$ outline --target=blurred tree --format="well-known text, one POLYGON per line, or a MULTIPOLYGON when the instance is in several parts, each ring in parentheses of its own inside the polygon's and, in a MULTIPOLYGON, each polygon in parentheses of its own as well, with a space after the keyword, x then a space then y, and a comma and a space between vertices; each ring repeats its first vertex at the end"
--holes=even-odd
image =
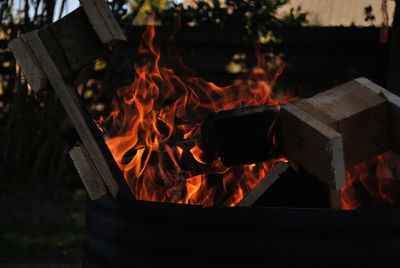
POLYGON ((182 25, 210 26, 220 28, 234 29, 242 33, 244 39, 251 40, 259 40, 267 36, 271 36, 284 26, 299 26, 306 21, 306 14, 302 12, 300 7, 296 10, 293 9, 281 19, 277 15, 278 8, 286 4, 289 0, 225 0, 227 1, 213 0, 208 1, 200 0, 195 0, 194 4, 186 8, 179 4, 172 4, 173 7, 164 11, 161 15, 162 21, 167 24, 175 22, 174 18, 180 17, 182 25))
POLYGON ((142 25, 147 23, 147 19, 149 14, 153 13, 155 11, 161 12, 165 10, 169 7, 170 3, 168 0, 140 0, 134 1, 136 0, 132 1, 129 1, 130 6, 131 10, 136 11, 134 16, 133 23, 135 25, 142 25))

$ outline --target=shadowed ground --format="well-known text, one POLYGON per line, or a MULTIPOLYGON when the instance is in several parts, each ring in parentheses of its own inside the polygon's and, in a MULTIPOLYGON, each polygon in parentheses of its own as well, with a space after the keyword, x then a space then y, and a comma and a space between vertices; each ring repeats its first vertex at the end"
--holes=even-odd
POLYGON ((83 247, 86 201, 86 192, 82 189, 72 189, 64 185, 54 184, 50 186, 43 182, 25 182, 18 185, 14 183, 0 185, 0 267, 79 267, 64 264, 78 264, 82 262, 83 256, 83 247), (59 266, 45 263, 65 263, 59 266), (36 263, 35 265, 26 263, 36 263))

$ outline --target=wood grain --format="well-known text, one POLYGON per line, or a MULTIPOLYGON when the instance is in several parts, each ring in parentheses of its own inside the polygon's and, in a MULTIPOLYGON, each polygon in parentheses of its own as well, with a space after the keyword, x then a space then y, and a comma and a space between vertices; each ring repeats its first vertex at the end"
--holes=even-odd
POLYGON ((389 130, 389 143, 390 149, 400 155, 400 97, 394 94, 378 85, 367 79, 363 77, 354 80, 358 83, 362 85, 370 90, 377 95, 381 97, 387 101, 389 105, 389 121, 388 123, 389 127, 388 132, 389 130))
MULTIPOLYGON (((52 60, 60 73, 65 80, 72 81, 74 78, 74 72, 69 64, 65 54, 62 48, 59 43, 58 43, 54 34, 48 26, 38 31, 38 34, 43 42, 48 54, 51 56, 52 60)), ((38 52, 39 50, 33 46, 37 46, 35 42, 31 42, 26 38, 30 35, 24 34, 23 33, 22 37, 29 45, 33 51, 35 48, 38 52)))
POLYGON ((24 40, 20 39, 13 39, 8 45, 11 50, 25 77, 31 88, 34 92, 38 92, 45 89, 47 85, 47 78, 41 67, 29 46, 25 42, 24 40))
POLYGON ((345 174, 343 148, 343 143, 341 134, 290 102, 289 104, 283 106, 281 111, 280 126, 280 134, 282 142, 282 151, 289 159, 302 166, 312 174, 335 189, 342 189, 345 185, 345 174))
POLYGON ((292 104, 338 132, 342 135, 343 140, 344 156, 346 169, 357 163, 370 159, 388 150, 389 146, 389 137, 388 106, 386 100, 377 94, 371 91, 356 81, 351 81, 307 99, 303 99, 293 102, 292 104))
MULTIPOLYGON (((91 26, 89 21, 81 6, 58 21, 49 25, 48 27, 52 32, 56 40, 60 46, 72 71, 75 72, 90 64, 96 60, 106 55, 108 51, 106 46, 101 43, 96 33, 91 26)), ((45 44, 49 40, 44 40, 45 44)))
POLYGON ((72 81, 75 77, 76 73, 85 67, 93 63, 94 61, 107 55, 108 51, 107 47, 101 43, 96 33, 91 26, 89 21, 81 6, 75 10, 59 20, 38 31, 38 33, 52 59, 65 80, 72 81))
POLYGON ((70 156, 87 191, 91 200, 96 200, 103 196, 108 192, 103 182, 99 173, 95 167, 93 162, 90 157, 86 149, 83 145, 79 145, 81 146, 76 146, 72 148, 69 152, 70 156))
POLYGON ((113 15, 107 4, 105 0, 79 0, 90 22, 97 34, 99 38, 103 44, 113 46, 126 41, 126 38, 113 15))

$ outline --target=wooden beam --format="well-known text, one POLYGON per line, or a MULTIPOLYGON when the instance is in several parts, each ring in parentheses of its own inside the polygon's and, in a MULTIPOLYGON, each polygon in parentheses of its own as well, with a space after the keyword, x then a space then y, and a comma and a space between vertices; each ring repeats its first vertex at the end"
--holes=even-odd
POLYGON ((13 39, 8 45, 14 55, 15 58, 21 69, 24 76, 31 88, 34 92, 38 92, 45 89, 47 85, 47 78, 41 67, 29 46, 25 42, 24 40, 20 39, 13 39))
MULTIPOLYGON (((74 80, 74 72, 69 64, 65 54, 61 46, 52 32, 49 27, 44 28, 38 31, 38 35, 40 36, 41 40, 44 40, 44 45, 46 49, 48 54, 51 56, 52 60, 60 73, 64 79, 69 80, 74 80)), ((28 40, 26 40, 27 34, 24 34, 20 37, 28 43, 28 40)), ((35 48, 31 47, 36 44, 31 42, 29 46, 33 49, 35 48)), ((79 47, 74 48, 79 50, 79 47)))
POLYGON ((107 47, 101 43, 99 38, 94 30, 91 26, 89 21, 82 7, 80 7, 75 10, 64 17, 62 19, 51 24, 47 27, 39 31, 39 33, 45 45, 51 40, 44 40, 40 32, 43 31, 50 30, 55 38, 56 39, 52 42, 57 41, 66 57, 69 65, 73 72, 76 72, 92 63, 96 60, 107 55, 108 51, 107 47))
MULTIPOLYGON (((72 81, 75 77, 76 73, 96 60, 108 55, 109 51, 108 45, 113 45, 126 40, 107 5, 103 0, 95 2, 101 7, 95 10, 90 8, 89 15, 96 17, 96 27, 102 30, 98 31, 94 28, 92 21, 88 17, 82 6, 78 8, 61 19, 39 30, 38 33, 52 59, 65 80, 72 81), (106 43, 102 42, 105 37, 110 42, 106 43), (103 22, 100 28, 98 21, 103 22), (111 19, 106 16, 111 14, 111 19)), ((43 83, 43 79, 38 79, 40 74, 40 68, 30 70, 39 64, 31 57, 28 52, 20 41, 16 41, 9 44, 14 47, 14 54, 26 74, 28 80, 33 85, 33 90, 39 90, 43 83), (33 72, 35 72, 35 79, 31 78, 33 72)), ((94 1, 84 1, 86 7, 94 1)))
POLYGON ((266 177, 259 182, 257 186, 250 191, 236 206, 241 207, 249 207, 253 205, 270 187, 276 180, 278 180, 282 173, 283 173, 289 168, 290 164, 285 162, 278 162, 273 168, 266 176, 266 177))
POLYGON ((81 143, 81 145, 73 147, 69 152, 71 158, 86 189, 88 193, 91 200, 96 200, 103 196, 107 193, 107 190, 101 178, 101 177, 89 155, 85 147, 81 143))
POLYGON ((112 46, 122 42, 126 41, 126 37, 122 32, 116 20, 108 6, 105 0, 79 0, 90 22, 97 34, 99 38, 103 44, 112 46))
POLYGON ((131 192, 111 154, 99 130, 89 115, 73 85, 66 83, 39 36, 36 30, 24 35, 24 37, 37 59, 48 78, 50 83, 55 91, 79 135, 91 158, 113 198, 132 198, 131 192))
POLYGON ((38 33, 52 59, 65 80, 72 81, 75 77, 75 75, 78 71, 94 62, 94 61, 107 55, 109 49, 104 45, 102 44, 84 12, 82 7, 80 7, 59 20, 38 31, 38 33))
POLYGON ((341 209, 342 207, 342 199, 341 190, 330 188, 329 189, 329 193, 328 191, 330 205, 332 209, 341 209))
POLYGON ((343 149, 343 143, 341 134, 325 124, 318 120, 313 116, 305 112, 292 103, 283 106, 281 111, 280 124, 281 150, 289 159, 302 166, 308 171, 315 176, 326 183, 331 187, 337 189, 342 189, 345 185, 345 173, 343 149))
POLYGON ((341 134, 343 139, 343 144, 345 167, 348 168, 362 161, 368 160, 388 150, 389 149, 388 112, 388 108, 386 100, 381 96, 373 92, 358 82, 354 80, 338 86, 332 89, 318 94, 308 99, 301 99, 292 103, 296 107, 309 114, 319 121, 330 127, 341 134))
POLYGON ((377 95, 381 97, 386 100, 389 105, 389 114, 388 118, 389 118, 388 122, 389 130, 388 128, 389 136, 389 148, 398 154, 400 154, 400 97, 394 94, 378 85, 367 79, 363 77, 354 80, 358 83, 362 85, 377 95))

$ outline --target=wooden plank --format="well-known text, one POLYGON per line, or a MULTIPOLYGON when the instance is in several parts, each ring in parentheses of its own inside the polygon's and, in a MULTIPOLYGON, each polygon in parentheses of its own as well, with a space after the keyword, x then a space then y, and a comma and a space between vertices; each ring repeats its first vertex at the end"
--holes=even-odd
MULTIPOLYGON (((52 32, 56 40, 59 44, 66 57, 67 60, 73 72, 75 72, 87 66, 96 60, 106 55, 108 51, 107 47, 101 43, 98 36, 91 26, 89 21, 81 6, 74 11, 70 13, 58 21, 49 25, 48 27, 52 32)), ((42 39, 45 43, 49 41, 42 39)))
POLYGON ((121 30, 116 20, 108 6, 105 0, 79 0, 82 6, 99 38, 103 44, 112 46, 117 44, 123 42, 127 41, 125 36, 121 30))
POLYGON ((38 33, 52 59, 56 64, 64 79, 72 81, 78 71, 94 62, 97 59, 105 56, 108 52, 107 47, 101 43, 96 33, 91 26, 89 21, 81 6, 60 20, 38 31, 38 33))
MULTIPOLYGON (((47 50, 48 54, 51 56, 52 60, 64 79, 71 81, 74 77, 74 73, 69 64, 65 54, 62 48, 56 39, 53 33, 48 26, 38 31, 38 34, 43 42, 44 40, 44 45, 47 50)), ((24 39, 28 44, 28 40, 26 40, 27 34, 23 34, 21 38, 24 39)), ((31 49, 36 44, 30 42, 31 49)))
POLYGON ((249 207, 253 205, 269 188, 280 176, 283 173, 289 168, 290 164, 286 162, 278 162, 271 171, 267 174, 265 178, 260 181, 257 186, 248 193, 236 206, 241 207, 249 207))
POLYGON ((31 88, 34 92, 38 92, 45 89, 47 85, 47 78, 41 67, 29 46, 25 42, 24 40, 20 39, 15 39, 8 43, 8 45, 11 50, 25 77, 31 88))
POLYGON ((351 81, 307 99, 303 99, 293 102, 292 104, 338 132, 342 135, 344 152, 345 166, 348 168, 355 164, 372 158, 388 150, 389 146, 389 139, 388 106, 385 99, 365 87, 356 81, 351 81))
POLYGON ((328 191, 329 197, 330 205, 332 209, 341 209, 342 207, 342 199, 341 190, 330 188, 329 189, 329 193, 328 191))
POLYGON ((399 125, 400 119, 400 97, 394 94, 378 85, 367 79, 363 77, 354 80, 358 83, 362 85, 381 97, 385 99, 389 104, 389 124, 388 122, 389 127, 388 131, 389 133, 390 149, 400 155, 400 123, 399 125))
POLYGON ((90 157, 86 149, 83 145, 79 145, 81 146, 76 146, 72 148, 69 152, 71 158, 86 189, 88 193, 91 200, 96 200, 103 196, 108 192, 103 182, 99 173, 95 167, 93 162, 90 157))
POLYGON ((70 84, 65 83, 60 72, 50 56, 36 30, 25 34, 25 39, 40 63, 58 97, 60 100, 79 135, 92 160, 100 174, 109 191, 114 198, 132 198, 132 195, 121 173, 96 125, 90 117, 88 112, 84 106, 75 88, 70 84))
POLYGON ((309 172, 335 189, 342 189, 345 185, 345 174, 343 148, 342 138, 341 134, 291 103, 283 106, 281 111, 280 126, 280 131, 282 151, 289 159, 302 166, 309 172))

